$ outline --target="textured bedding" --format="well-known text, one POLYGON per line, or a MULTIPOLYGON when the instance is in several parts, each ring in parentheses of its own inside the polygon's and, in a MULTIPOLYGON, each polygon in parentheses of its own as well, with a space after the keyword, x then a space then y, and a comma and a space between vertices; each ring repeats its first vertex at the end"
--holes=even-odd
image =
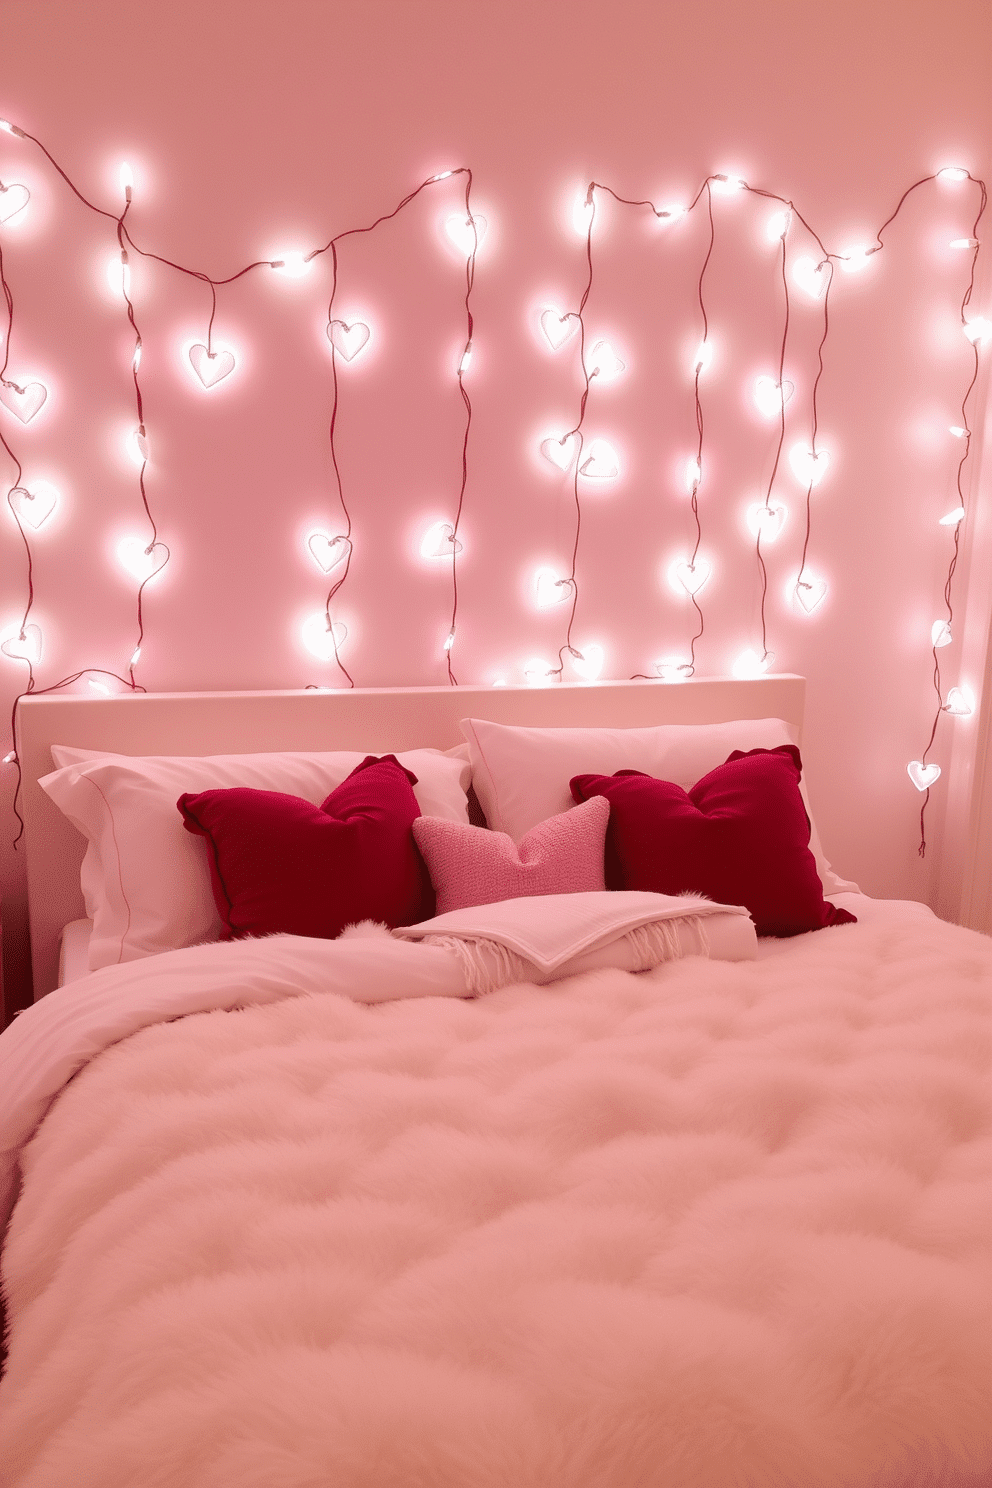
POLYGON ((604 969, 543 986, 512 985, 475 1001, 427 996, 370 1006, 316 992, 146 1026, 91 1059, 58 1097, 23 1156, 24 1181, 2 1260, 12 1348, 0 1395, 0 1482, 17 1488, 570 1488, 962 1488, 992 1481, 992 941, 925 917, 874 921, 801 936, 758 961, 728 964, 693 957, 637 975, 604 969))

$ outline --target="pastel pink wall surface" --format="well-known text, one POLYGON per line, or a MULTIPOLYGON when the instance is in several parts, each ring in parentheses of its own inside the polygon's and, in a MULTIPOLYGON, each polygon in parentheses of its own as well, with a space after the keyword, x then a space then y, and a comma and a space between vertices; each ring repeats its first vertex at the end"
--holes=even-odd
MULTIPOLYGON (((489 223, 477 260, 470 466, 461 536, 456 671, 461 682, 519 679, 527 657, 554 658, 563 641, 562 609, 533 606, 532 571, 543 562, 567 572, 575 521, 570 486, 536 451, 542 436, 575 423, 581 386, 574 346, 552 354, 537 321, 547 303, 575 309, 585 281, 584 244, 571 225, 572 202, 593 178, 630 197, 685 202, 709 172, 729 170, 793 200, 832 249, 868 242, 912 181, 951 162, 988 177, 990 29, 984 3, 780 4, 709 0, 693 5, 392 0, 387 3, 54 3, 8 0, 0 11, 0 113, 41 137, 88 196, 117 211, 119 161, 135 168, 131 232, 144 247, 215 276, 372 222, 435 171, 471 165, 474 207, 489 223)), ((917 857, 919 798, 905 775, 932 724, 930 625, 938 615, 950 547, 937 519, 953 504, 954 423, 972 355, 956 323, 966 270, 946 242, 968 232, 975 198, 941 181, 916 193, 863 275, 838 276, 820 400, 821 439, 834 461, 815 497, 811 564, 830 584, 827 600, 807 619, 786 597, 802 546, 802 493, 787 469, 778 487, 791 515, 769 559, 768 631, 776 667, 809 677, 806 766, 826 848, 836 867, 876 895, 934 898, 940 878, 941 793, 930 801, 931 854, 917 857)), ((147 259, 132 264, 149 444, 148 495, 172 561, 145 593, 146 635, 137 679, 150 690, 331 685, 341 677, 300 645, 300 622, 322 606, 327 585, 305 550, 309 530, 341 531, 326 438, 331 399, 326 256, 298 281, 262 269, 219 291, 216 339, 239 355, 230 379, 206 394, 183 363, 186 344, 204 337, 210 294, 203 284, 147 259)), ((442 682, 451 604, 450 566, 420 559, 418 541, 431 520, 452 520, 459 485, 463 412, 454 372, 465 336, 463 264, 443 230, 462 200, 460 177, 431 187, 392 222, 341 245, 337 313, 373 327, 367 351, 342 369, 337 451, 354 524, 354 567, 335 609, 349 629, 342 657, 359 685, 442 682)), ((114 225, 81 208, 36 150, 0 134, 0 177, 29 185, 32 209, 3 236, 6 272, 16 295, 16 362, 50 382, 50 406, 17 435, 20 455, 62 491, 62 505, 35 541, 36 618, 46 636, 40 687, 84 666, 124 672, 135 643, 134 583, 113 558, 120 538, 147 532, 122 438, 134 422, 130 328, 105 276, 116 249, 114 225)), ((695 290, 707 232, 703 213, 674 233, 635 208, 608 207, 597 222, 596 277, 586 316, 591 338, 608 335, 627 364, 624 376, 591 396, 586 427, 622 451, 622 478, 584 500, 576 642, 605 648, 604 676, 626 677, 686 648, 694 616, 663 579, 692 532, 681 474, 696 430, 687 362, 700 335, 695 290)), ((749 195, 716 201, 717 244, 706 286, 717 356, 705 386, 709 478, 700 500, 705 550, 714 560, 698 671, 722 674, 758 637, 758 573, 743 513, 766 483, 775 441, 747 395, 754 375, 774 371, 783 310, 764 204, 749 195)), ((786 374, 794 383, 789 444, 806 433, 820 308, 797 294, 786 374)), ((24 930, 22 876, 5 827, 1 849, 8 979, 20 976, 24 930)), ((0 628, 18 619, 26 573, 17 529, 0 519, 0 628)), ((984 381, 978 381, 967 489, 978 507, 984 381)), ((21 667, 1 661, 4 708, 21 685, 21 667)), ((966 600, 972 527, 967 526, 958 595, 966 600)), ((3 819, 11 825, 12 769, 2 771, 3 819)), ((950 727, 943 719, 935 759, 950 764, 950 727)), ((961 661, 946 649, 947 683, 958 681, 961 661)), ((980 274, 974 306, 986 310, 989 288, 980 274)))

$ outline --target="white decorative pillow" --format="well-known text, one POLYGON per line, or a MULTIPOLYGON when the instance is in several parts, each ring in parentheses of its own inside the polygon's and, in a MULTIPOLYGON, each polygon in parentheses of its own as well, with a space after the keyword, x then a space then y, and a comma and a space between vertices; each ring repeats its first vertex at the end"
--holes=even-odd
MULTIPOLYGON (((476 718, 460 721, 471 754, 473 786, 489 826, 518 840, 537 823, 568 809, 572 801, 568 783, 574 775, 588 773, 611 775, 621 769, 634 769, 687 788, 726 760, 734 749, 773 748, 798 741, 796 729, 780 719, 738 720, 712 724, 664 725, 637 729, 512 727, 476 718)), ((859 891, 856 885, 834 874, 822 851, 803 782, 800 787, 811 825, 810 845, 825 894, 859 891)))
MULTIPOLYGON (((366 756, 355 751, 270 753, 192 757, 134 757, 54 745, 51 752, 58 769, 38 782, 89 842, 81 870, 81 887, 93 931, 89 946, 89 970, 219 938, 223 928, 213 897, 205 841, 186 832, 176 803, 182 793, 240 786, 282 792, 320 804, 366 756)), ((414 791, 423 814, 467 824, 468 750, 462 746, 447 753, 430 749, 407 751, 396 757, 419 778, 414 791)))

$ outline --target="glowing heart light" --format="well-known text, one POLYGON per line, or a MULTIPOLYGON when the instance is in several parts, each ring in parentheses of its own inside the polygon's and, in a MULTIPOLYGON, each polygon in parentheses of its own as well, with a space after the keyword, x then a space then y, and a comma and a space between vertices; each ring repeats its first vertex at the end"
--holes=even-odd
POLYGON ((667 683, 683 682, 689 679, 693 672, 692 662, 678 657, 664 657, 653 661, 655 672, 659 679, 667 683))
POLYGON ((455 214, 448 217, 445 223, 446 233, 455 247, 467 257, 476 252, 481 245, 486 233, 488 224, 486 218, 478 214, 468 216, 461 214, 455 214))
POLYGON ((711 577, 712 567, 710 563, 697 555, 694 562, 686 559, 678 559, 669 566, 669 581, 676 591, 683 591, 691 597, 699 593, 711 577))
POLYGON ((964 506, 959 506, 946 514, 946 515, 939 519, 939 525, 946 526, 956 526, 964 519, 966 512, 964 506))
POLYGON ((974 345, 981 344, 992 335, 992 323, 986 317, 975 317, 964 324, 963 331, 968 340, 974 345))
POLYGON ((763 655, 758 653, 752 649, 747 649, 738 655, 732 666, 733 675, 740 679, 756 678, 766 673, 774 660, 774 653, 766 651, 763 655))
POLYGON ((542 568, 537 571, 534 578, 534 592, 537 605, 542 608, 550 608, 569 599, 574 591, 574 585, 571 579, 562 578, 551 568, 542 568))
POLYGON ((701 479, 701 465, 699 459, 692 457, 686 463, 684 475, 686 487, 691 496, 697 487, 701 479))
POLYGON ((210 351, 204 344, 195 344, 189 350, 188 357, 193 370, 204 387, 208 389, 216 385, 225 378, 235 369, 235 358, 229 350, 210 351))
POLYGON ((19 521, 35 530, 40 529, 54 511, 59 501, 59 492, 47 482, 39 481, 28 487, 15 487, 9 494, 9 502, 19 521))
POLYGON ((612 479, 618 476, 620 472, 619 458, 614 448, 604 439, 594 439, 590 444, 588 454, 579 467, 579 473, 589 479, 612 479))
POLYGON ((871 248, 856 247, 849 249, 846 253, 837 256, 839 265, 844 272, 849 274, 861 272, 866 268, 872 256, 879 249, 871 248))
POLYGON ((541 313, 540 321, 543 333, 553 350, 558 350, 577 333, 581 322, 578 316, 572 312, 561 313, 556 307, 549 307, 541 313))
POLYGON ((611 381, 621 374, 625 369, 625 363, 619 358, 609 342, 605 339, 599 341, 592 347, 587 365, 589 377, 597 376, 604 381, 611 381))
POLYGON ((108 259, 106 273, 108 285, 113 295, 126 299, 130 298, 131 280, 131 272, 125 251, 108 259))
POLYGON ((16 626, 7 632, 5 637, 0 643, 0 651, 10 659, 28 662, 32 666, 39 665, 42 655, 43 639, 40 627, 32 623, 22 626, 16 626))
POLYGON ((368 325, 359 321, 348 323, 342 320, 332 320, 328 323, 326 334, 336 352, 342 356, 345 361, 350 362, 363 350, 370 338, 371 333, 368 325))
POLYGON ((809 257, 800 257, 793 262, 792 271, 794 283, 812 298, 817 299, 821 297, 830 281, 831 269, 828 260, 817 261, 809 257))
POLYGON ((119 562, 142 585, 154 577, 165 567, 169 556, 167 546, 161 542, 147 543, 139 538, 133 536, 124 538, 117 544, 116 555, 119 562))
POLYGON ((7 223, 26 208, 30 199, 30 192, 23 184, 15 183, 5 187, 0 182, 0 224, 7 223))
POLYGON ((455 538, 453 525, 445 520, 434 523, 427 531, 420 544, 420 554, 426 559, 434 559, 445 558, 462 551, 463 544, 455 538))
POLYGON ((753 392, 753 400, 759 411, 766 417, 771 418, 779 415, 794 394, 794 384, 786 379, 780 384, 768 375, 761 375, 755 381, 753 392))
POLYGON ((774 243, 778 243, 785 238, 791 226, 792 220, 792 210, 784 210, 773 213, 768 219, 766 227, 766 233, 768 240, 774 243))
POLYGON ((524 663, 522 670, 527 686, 545 686, 557 682, 559 676, 552 664, 541 658, 531 658, 524 663))
POLYGON ((310 616, 301 627, 301 635, 304 645, 311 654, 321 660, 328 661, 335 660, 348 634, 347 626, 342 622, 328 622, 326 611, 322 610, 310 616))
POLYGON ((952 687, 949 691, 942 710, 954 716, 969 716, 973 714, 975 707, 975 699, 970 690, 964 687, 952 687))
POLYGON ((0 402, 22 422, 26 424, 34 418, 47 400, 48 390, 41 382, 34 381, 21 384, 3 379, 0 383, 0 402))
POLYGON ((580 237, 587 237, 595 216, 595 210, 594 203, 588 199, 585 193, 577 198, 573 208, 572 219, 575 230, 580 237))
POLYGON ((580 648, 570 648, 570 658, 573 669, 584 680, 594 681, 600 676, 605 660, 605 651, 600 645, 589 643, 580 648))
POLYGON ((937 764, 924 764, 920 761, 914 760, 907 765, 907 772, 913 784, 919 792, 925 792, 933 785, 940 776, 941 770, 937 764))
POLYGON ((788 515, 787 509, 783 504, 771 501, 767 503, 758 503, 751 506, 747 513, 747 524, 754 537, 760 537, 769 543, 775 541, 780 534, 788 515))
POLYGON ((307 539, 307 546, 313 560, 324 574, 329 573, 350 556, 352 549, 351 541, 345 535, 337 535, 330 537, 319 531, 310 533, 307 539))
POLYGON ((940 649, 951 644, 953 639, 951 627, 948 621, 937 620, 933 624, 931 630, 931 640, 933 649, 940 649))
POLYGON ((560 470, 564 472, 570 468, 578 452, 579 436, 575 431, 558 438, 550 437, 541 442, 540 449, 542 455, 560 470))
POLYGON ((801 444, 795 444, 789 454, 790 465, 799 483, 805 487, 814 487, 819 484, 826 472, 830 459, 829 451, 824 449, 815 451, 801 444))
POLYGON ((128 434, 126 442, 128 453, 136 465, 143 466, 149 459, 149 448, 146 434, 142 425, 128 434))
POLYGON ((828 585, 824 579, 812 578, 798 580, 793 591, 796 601, 807 615, 814 612, 826 596, 828 585))

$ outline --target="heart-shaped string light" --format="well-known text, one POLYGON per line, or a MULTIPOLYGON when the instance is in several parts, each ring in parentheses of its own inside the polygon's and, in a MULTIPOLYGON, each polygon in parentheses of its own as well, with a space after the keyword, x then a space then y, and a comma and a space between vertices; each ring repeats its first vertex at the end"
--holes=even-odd
POLYGON ((802 444, 796 444, 791 449, 789 455, 790 465, 799 483, 804 487, 814 487, 819 484, 826 472, 830 459, 829 451, 825 449, 813 450, 802 444))
POLYGON ((653 664, 655 672, 659 679, 667 683, 686 681, 692 676, 694 668, 692 662, 678 657, 664 657, 655 660, 653 664))
POLYGON ((794 384, 786 379, 780 384, 768 375, 760 375, 755 381, 753 392, 753 400, 757 408, 765 417, 770 418, 780 415, 784 406, 789 402, 794 392, 794 384))
POLYGON ((36 530, 40 529, 54 511, 59 501, 59 492, 47 482, 37 481, 29 487, 17 486, 9 494, 9 502, 19 521, 36 530))
POLYGON ((951 644, 953 639, 950 623, 942 620, 938 620, 933 623, 931 630, 931 640, 933 649, 939 649, 951 644))
POLYGON ((603 647, 593 643, 589 643, 579 648, 569 648, 569 655, 572 667, 576 674, 585 680, 593 681, 599 677, 602 671, 605 660, 605 653, 603 647))
POLYGON ((117 545, 116 554, 119 562, 142 585, 159 573, 166 565, 169 555, 166 545, 160 542, 147 543, 134 535, 122 539, 117 545))
POLYGON ((686 462, 684 474, 685 483, 689 494, 693 494, 701 479, 701 465, 699 459, 692 457, 686 462))
POLYGON ((541 442, 540 449, 542 455, 560 470, 564 472, 570 468, 578 452, 579 436, 575 431, 558 438, 550 437, 541 442))
POLYGON ((766 651, 763 655, 750 648, 740 653, 735 660, 732 667, 733 675, 740 679, 756 678, 766 673, 774 660, 774 653, 766 651))
POLYGON ((677 559, 669 567, 668 574, 671 585, 678 591, 683 591, 691 597, 699 593, 711 577, 712 567, 708 561, 697 555, 694 562, 687 559, 677 559))
POLYGON ((942 710, 953 716, 969 716, 973 714, 975 706, 974 696, 968 688, 955 686, 950 689, 942 710))
POLYGON ((588 453, 579 467, 579 474, 590 479, 612 479, 618 476, 620 472, 619 458, 613 446, 603 439, 595 439, 590 443, 588 453))
POLYGON ((30 193, 27 187, 20 183, 12 183, 7 187, 0 183, 0 225, 11 221, 15 216, 26 208, 30 199, 30 193))
POLYGON ((421 556, 427 559, 445 558, 461 552, 463 545, 455 536, 452 524, 447 521, 440 521, 433 524, 423 536, 420 546, 421 556))
POLYGON ((208 389, 216 385, 225 378, 235 369, 235 355, 228 350, 209 351, 206 345, 197 343, 190 347, 188 355, 191 366, 202 385, 208 389))
POLYGON ((352 361, 364 348, 369 341, 371 333, 368 325, 360 321, 349 323, 342 320, 332 320, 327 324, 326 333, 336 352, 348 362, 352 361))
POLYGON ((574 585, 572 579, 562 578, 551 568, 542 568, 537 571, 534 578, 534 588, 536 603, 543 608, 548 608, 567 600, 573 595, 574 585))
POLYGON ((149 457, 149 448, 146 434, 142 426, 129 432, 126 441, 128 453, 136 465, 140 466, 145 464, 149 457))
POLYGON ((750 530, 755 537, 761 536, 767 542, 774 542, 780 534, 788 515, 787 508, 781 503, 771 501, 752 505, 747 512, 747 523, 750 530))
POLYGON ((38 665, 41 659, 43 646, 42 632, 39 626, 32 623, 8 630, 5 637, 0 643, 0 651, 10 659, 28 662, 32 666, 38 665))
POLYGON ((772 213, 767 220, 766 229, 766 236, 770 242, 777 244, 788 234, 792 221, 792 212, 789 208, 772 213))
POLYGON ((924 792, 930 788, 940 776, 941 768, 935 764, 924 764, 920 761, 914 760, 907 765, 907 772, 912 782, 918 791, 924 792))
POLYGON ((301 627, 301 634, 303 642, 312 655, 323 661, 335 660, 348 634, 347 626, 342 622, 329 622, 325 611, 321 610, 310 616, 301 627))
POLYGON ((47 400, 49 390, 39 381, 20 383, 3 379, 0 383, 0 402, 22 422, 26 424, 33 419, 47 400))
POLYGON ((590 377, 596 376, 605 382, 613 380, 624 371, 626 365, 618 356, 609 342, 605 339, 599 341, 592 347, 587 360, 587 372, 590 377))
POLYGON ((973 344, 981 344, 992 335, 992 321, 980 316, 968 320, 963 327, 963 331, 967 339, 973 344))
POLYGON ((793 591, 794 598, 806 614, 811 614, 820 604, 826 595, 828 588, 826 581, 819 578, 809 577, 798 580, 793 591))
POLYGON ((486 218, 478 213, 470 216, 462 214, 453 214, 445 221, 445 229, 450 240, 465 256, 471 256, 481 245, 486 233, 488 224, 486 218))
POLYGON ((349 539, 343 535, 328 536, 316 530, 307 537, 307 546, 311 556, 322 572, 329 573, 338 565, 348 558, 352 550, 352 545, 349 539))
POLYGON ((549 307, 542 312, 540 319, 542 330, 552 350, 558 350, 577 333, 580 325, 580 318, 572 312, 561 312, 555 307, 549 307))
POLYGON ((812 298, 817 299, 821 297, 830 280, 830 266, 827 260, 817 261, 809 257, 799 257, 793 262, 792 273, 794 282, 812 298))
POLYGON ((572 216, 573 225, 578 235, 584 238, 588 236, 589 229, 594 217, 594 203, 588 199, 588 194, 584 191, 576 199, 573 207, 572 216))

